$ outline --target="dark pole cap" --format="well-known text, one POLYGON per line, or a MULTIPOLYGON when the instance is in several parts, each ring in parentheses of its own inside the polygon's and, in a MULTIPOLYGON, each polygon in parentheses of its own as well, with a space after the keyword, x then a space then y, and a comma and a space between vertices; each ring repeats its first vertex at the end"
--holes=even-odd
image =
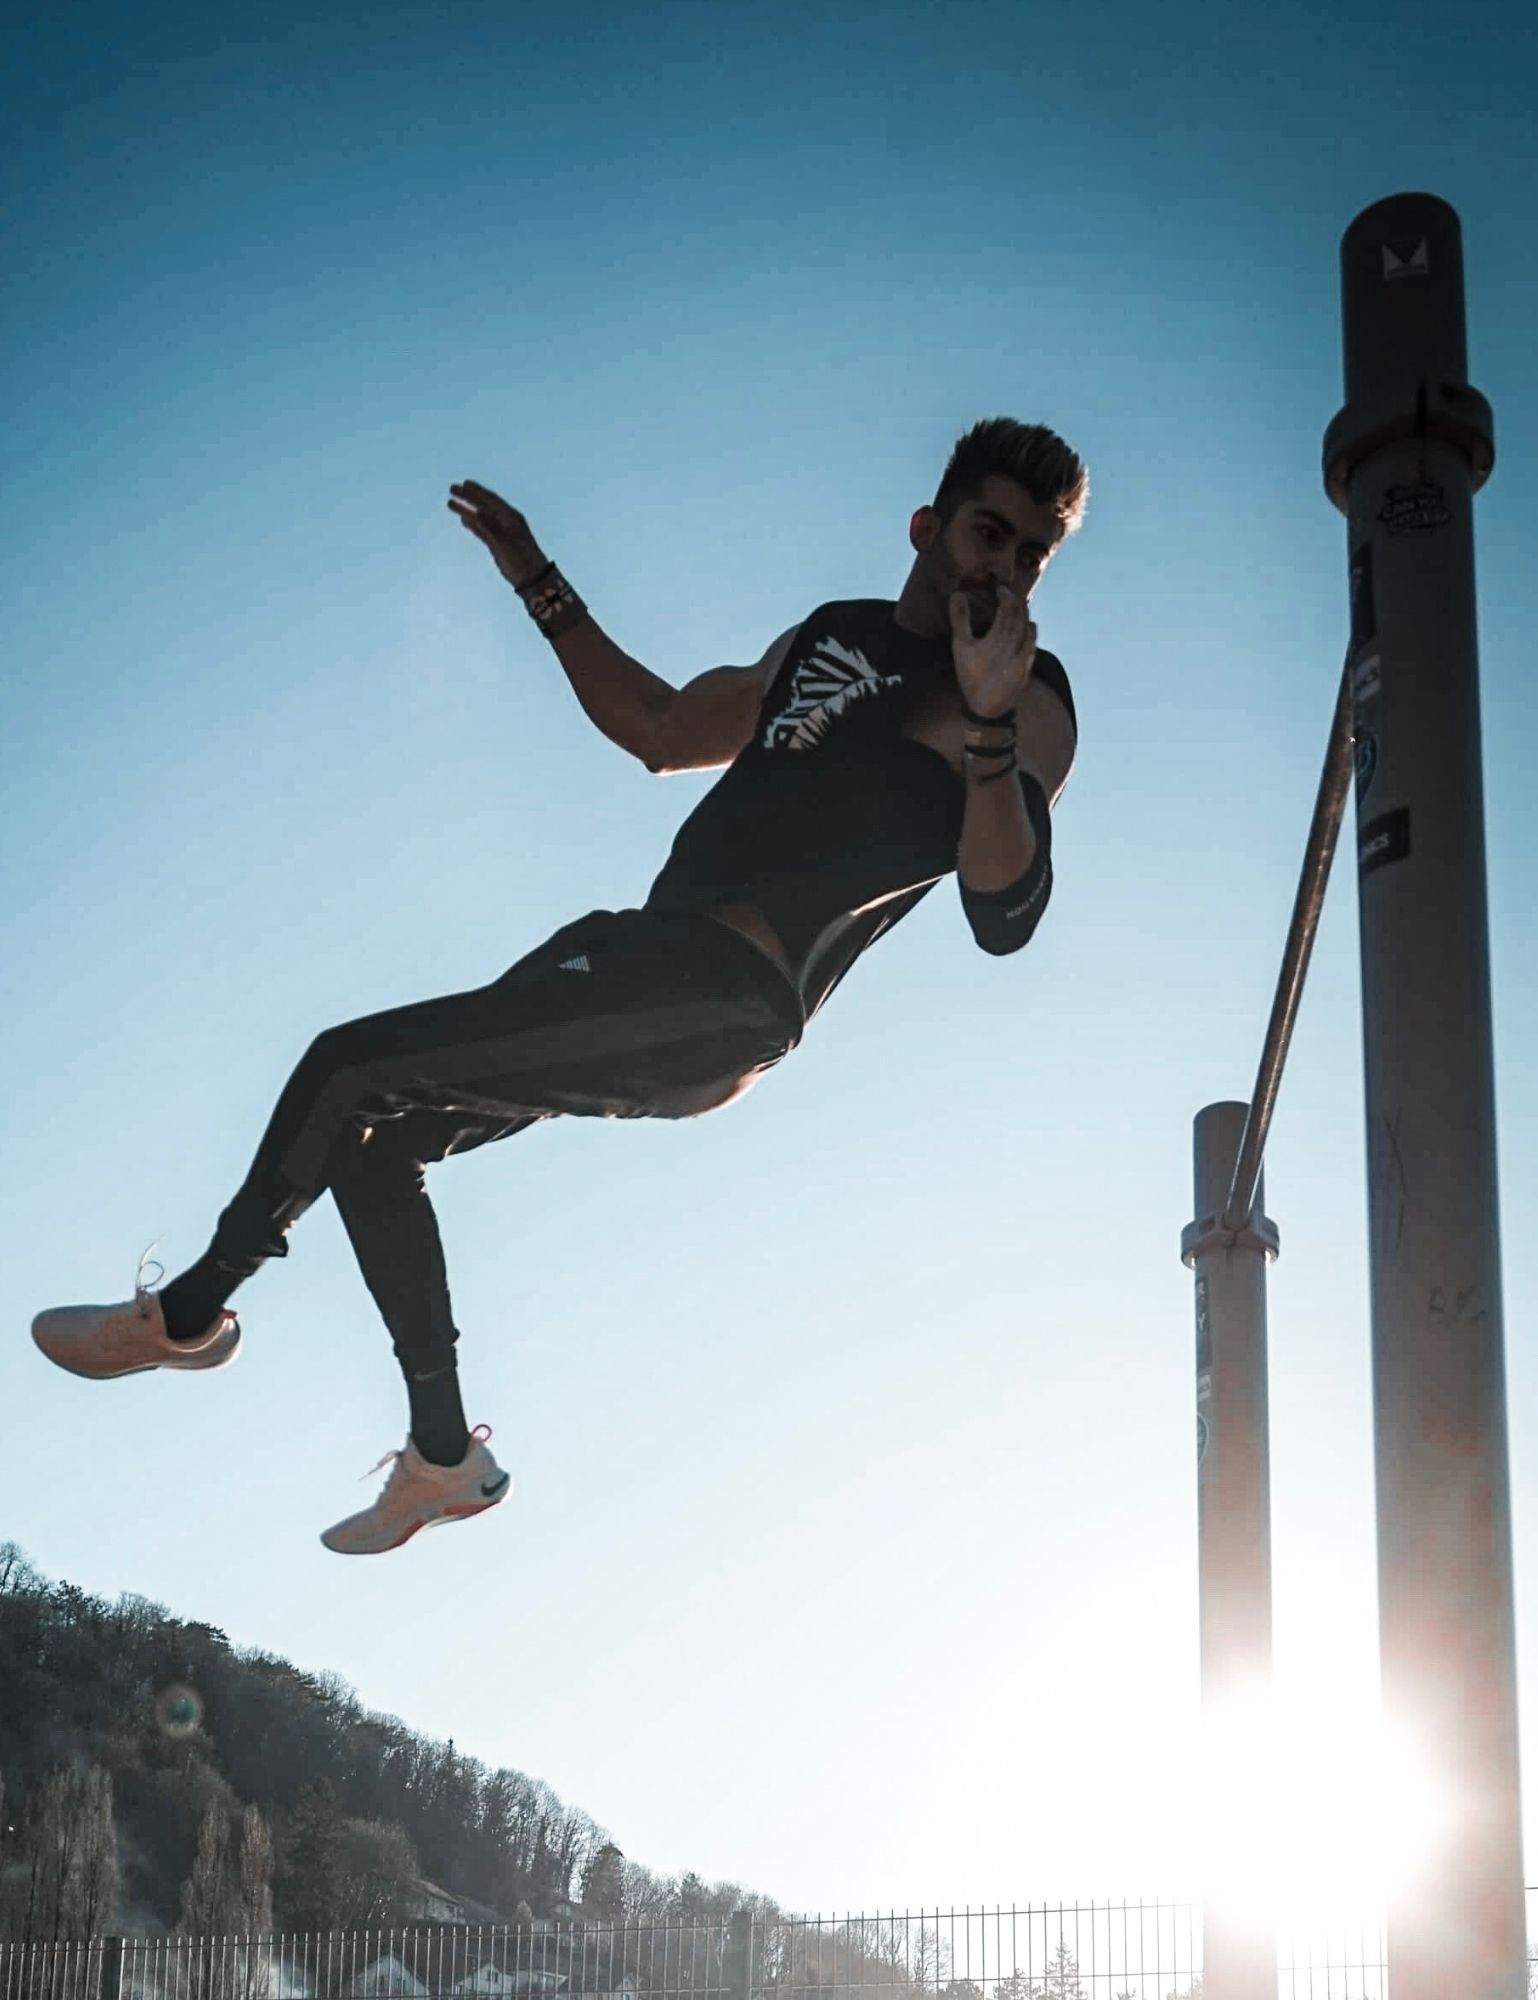
POLYGON ((1380 200, 1361 212, 1343 233, 1341 253, 1345 406, 1327 429, 1324 451, 1325 482, 1331 498, 1344 510, 1352 470, 1382 445, 1416 435, 1451 441, 1468 456, 1475 488, 1482 484, 1494 463, 1493 420, 1487 401, 1468 384, 1461 226, 1456 211, 1437 195, 1405 192, 1380 200))

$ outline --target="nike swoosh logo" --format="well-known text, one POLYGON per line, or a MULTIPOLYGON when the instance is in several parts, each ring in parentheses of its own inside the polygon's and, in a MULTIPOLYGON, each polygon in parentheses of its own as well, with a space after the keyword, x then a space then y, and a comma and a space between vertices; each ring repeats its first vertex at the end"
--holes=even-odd
POLYGON ((480 1490, 482 1496, 489 1499, 496 1497, 504 1491, 510 1482, 510 1473, 504 1472, 500 1478, 488 1484, 482 1483, 480 1490))

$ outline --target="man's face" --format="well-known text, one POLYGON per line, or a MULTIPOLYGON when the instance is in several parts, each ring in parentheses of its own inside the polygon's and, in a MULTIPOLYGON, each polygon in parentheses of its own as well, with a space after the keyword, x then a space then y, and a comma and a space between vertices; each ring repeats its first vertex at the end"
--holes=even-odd
POLYGON ((990 475, 979 493, 964 503, 944 528, 934 508, 921 508, 911 523, 910 538, 919 555, 918 569, 944 625, 949 625, 948 599, 955 590, 965 591, 969 601, 974 635, 988 630, 997 609, 997 588, 1005 584, 1023 598, 1031 593, 1063 536, 1054 510, 1033 500, 1023 487, 1003 475, 990 475))

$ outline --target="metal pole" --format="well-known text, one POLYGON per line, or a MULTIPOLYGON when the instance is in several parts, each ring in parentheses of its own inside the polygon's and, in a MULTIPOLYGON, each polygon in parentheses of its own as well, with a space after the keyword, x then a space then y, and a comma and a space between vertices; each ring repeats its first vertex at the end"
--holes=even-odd
POLYGON ((753 1916, 749 1910, 738 1908, 731 1913, 723 1946, 722 1969, 722 1986, 725 2000, 751 2000, 753 1977, 753 1916))
POLYGON ((1276 990, 1230 1188, 1222 1207, 1223 1222, 1232 1230, 1241 1227, 1255 1205, 1266 1143, 1322 909, 1349 789, 1353 758, 1350 653, 1340 683, 1276 990))
POLYGON ((1280 1251, 1276 1228, 1263 1214, 1263 1176, 1257 1171, 1254 1209, 1235 1230, 1223 1218, 1250 1107, 1226 1101, 1205 1107, 1194 1120, 1195 1220, 1182 1235, 1181 1257, 1195 1271, 1200 1614, 1204 1745, 1209 1857, 1203 1905, 1203 1990, 1208 2000, 1274 2000, 1278 1985, 1274 1925, 1258 1895, 1263 1867, 1259 1854, 1243 1851, 1247 1829, 1261 1829, 1267 1814, 1255 1796, 1267 1745, 1256 1741, 1273 1670, 1265 1267, 1280 1251))
POLYGON ((1473 561, 1472 496, 1494 463, 1491 410, 1467 382, 1460 226, 1454 210, 1433 196, 1407 193, 1374 204, 1347 228, 1341 247, 1346 403, 1325 434, 1326 490, 1347 515, 1354 592, 1359 901, 1369 1199, 1381 1662, 1386 1716, 1415 1743, 1437 1820, 1421 1866, 1393 1886, 1388 1915, 1388 1976, 1395 2000, 1517 2000, 1526 1992, 1511 1543, 1473 561))

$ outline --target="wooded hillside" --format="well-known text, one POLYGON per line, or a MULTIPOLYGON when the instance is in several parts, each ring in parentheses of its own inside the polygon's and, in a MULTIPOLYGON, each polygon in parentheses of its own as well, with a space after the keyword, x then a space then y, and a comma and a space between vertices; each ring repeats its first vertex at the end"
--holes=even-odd
POLYGON ((257 1648, 235 1648, 220 1630, 130 1594, 111 1603, 40 1575, 13 1543, 0 1547, 0 1932, 46 1938, 117 1928, 320 1929, 392 1922, 420 1914, 422 1878, 507 1919, 574 1906, 605 1920, 719 1915, 743 1905, 773 1917, 777 1906, 730 1883, 707 1885, 694 1875, 661 1878, 622 1857, 601 1826, 526 1773, 486 1766, 390 1717, 368 1712, 338 1675, 307 1671, 257 1648))

